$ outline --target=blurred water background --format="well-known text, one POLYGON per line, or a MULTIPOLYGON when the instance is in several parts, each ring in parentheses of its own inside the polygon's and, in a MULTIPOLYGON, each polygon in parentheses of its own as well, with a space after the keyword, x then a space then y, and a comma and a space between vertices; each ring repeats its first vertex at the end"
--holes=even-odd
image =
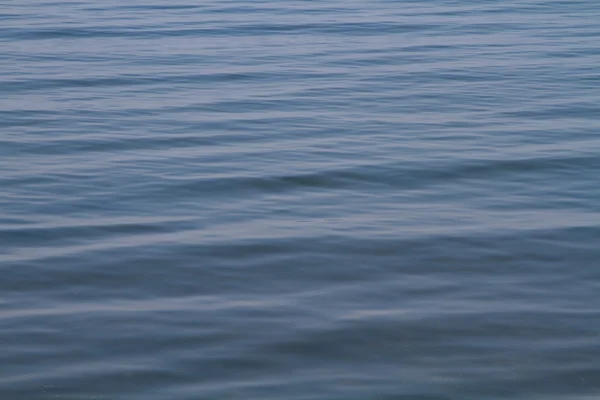
POLYGON ((411 1, 305 0, 157 1, 25 0, 1 2, 0 12, 0 396, 7 400, 74 399, 160 400, 364 400, 597 399, 600 392, 600 4, 590 0, 445 0, 411 1))

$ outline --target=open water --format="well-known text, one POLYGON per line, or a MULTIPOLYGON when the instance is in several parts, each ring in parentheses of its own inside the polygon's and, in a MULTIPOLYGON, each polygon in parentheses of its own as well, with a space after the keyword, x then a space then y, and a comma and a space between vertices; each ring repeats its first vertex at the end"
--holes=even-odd
POLYGON ((81 399, 152 400, 481 400, 592 400, 600 397, 600 3, 590 0, 454 0, 400 1, 382 0, 80 1, 10 0, 0 3, 0 398, 4 400, 81 399))

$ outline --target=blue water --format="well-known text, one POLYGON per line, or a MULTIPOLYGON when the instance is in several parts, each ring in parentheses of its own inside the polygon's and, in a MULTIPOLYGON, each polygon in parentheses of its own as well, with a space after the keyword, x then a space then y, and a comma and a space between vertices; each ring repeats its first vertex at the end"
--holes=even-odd
POLYGON ((304 0, 158 1, 5 1, 0 11, 0 399, 237 400, 592 400, 600 397, 600 4, 590 0, 446 0, 412 1, 304 0))

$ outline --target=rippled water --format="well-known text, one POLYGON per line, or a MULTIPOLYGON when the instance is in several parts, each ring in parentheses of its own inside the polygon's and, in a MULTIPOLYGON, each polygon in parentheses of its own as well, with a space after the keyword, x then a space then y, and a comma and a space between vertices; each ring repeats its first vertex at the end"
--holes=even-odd
POLYGON ((2 399, 242 399, 331 400, 596 399, 600 392, 600 6, 592 0, 448 1, 334 0, 316 1, 61 1, 25 0, 0 6, 0 183, 0 393, 2 399))

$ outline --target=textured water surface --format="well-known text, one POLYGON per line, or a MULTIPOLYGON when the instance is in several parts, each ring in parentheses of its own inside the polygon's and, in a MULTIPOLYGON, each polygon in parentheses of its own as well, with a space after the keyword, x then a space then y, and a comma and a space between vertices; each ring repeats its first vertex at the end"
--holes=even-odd
POLYGON ((600 387, 600 5, 589 0, 273 1, 56 1, 26 0, 0 5, 0 398, 9 400, 84 399, 372 400, 597 399, 600 387))

